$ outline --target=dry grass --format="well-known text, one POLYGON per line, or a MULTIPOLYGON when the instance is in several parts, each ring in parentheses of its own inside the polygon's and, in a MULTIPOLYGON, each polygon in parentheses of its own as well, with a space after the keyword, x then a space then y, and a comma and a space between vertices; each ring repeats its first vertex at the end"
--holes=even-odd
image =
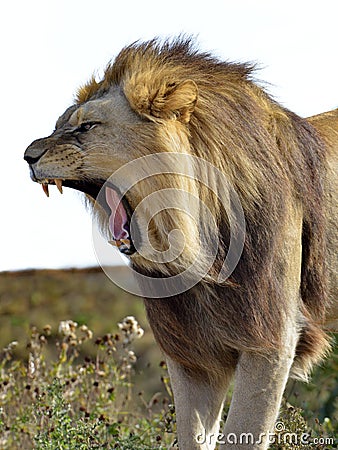
MULTIPOLYGON (((155 344, 145 318, 141 300, 119 290, 97 269, 90 270, 46 271, 0 274, 0 344, 3 349, 0 359, 0 450, 31 449, 108 449, 113 448, 139 450, 148 449, 165 449, 175 444, 175 414, 166 367, 155 344), (145 330, 144 336, 132 319, 123 323, 120 319, 131 314, 137 317, 145 330), (116 326, 118 319, 122 325, 116 326)), ((338 354, 337 350, 324 366, 316 370, 310 385, 290 382, 281 414, 285 428, 284 432, 295 433, 307 432, 314 438, 326 439, 338 435, 338 354)), ((309 446, 292 444, 281 447, 275 444, 272 449, 308 450, 309 446)), ((313 449, 333 449, 334 445, 320 443, 311 445, 313 449)))

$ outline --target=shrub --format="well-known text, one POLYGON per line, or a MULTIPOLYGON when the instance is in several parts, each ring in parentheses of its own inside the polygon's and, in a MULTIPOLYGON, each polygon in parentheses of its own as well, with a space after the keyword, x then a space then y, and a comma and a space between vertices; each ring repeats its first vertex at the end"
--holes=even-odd
POLYGON ((14 360, 13 353, 17 343, 12 341, 3 351, 0 366, 0 449, 28 449, 33 448, 38 450, 57 449, 134 449, 168 448, 174 441, 173 416, 170 412, 170 403, 167 397, 156 394, 148 402, 142 393, 133 398, 131 380, 137 357, 132 349, 133 341, 142 337, 143 331, 134 318, 130 316, 118 324, 119 333, 109 334, 93 339, 93 333, 86 325, 79 326, 71 320, 61 322, 59 328, 59 338, 56 342, 57 354, 56 360, 49 361, 45 359, 46 348, 49 344, 51 329, 48 325, 40 332, 35 328, 31 328, 27 349, 27 361, 14 360), (90 340, 96 348, 96 358, 83 356, 83 348, 90 340))
MULTIPOLYGON (((177 448, 175 414, 171 389, 165 363, 161 361, 163 392, 148 393, 136 392, 132 382, 137 360, 133 347, 134 341, 143 337, 143 331, 134 317, 128 316, 118 324, 117 332, 96 337, 88 327, 69 320, 60 322, 55 342, 51 327, 47 324, 40 332, 36 327, 31 328, 24 359, 15 357, 16 341, 12 342, 3 349, 0 359, 0 450, 26 449, 47 450, 103 449, 142 450, 177 448), (55 347, 57 351, 51 351, 51 346, 55 347), (57 355, 52 358, 45 355, 57 355)), ((291 449, 299 450, 336 448, 332 437, 338 432, 337 423, 334 419, 337 406, 328 393, 320 387, 316 391, 325 397, 325 412, 331 412, 333 419, 326 415, 320 420, 312 415, 309 407, 304 410, 289 403, 292 396, 297 403, 297 395, 294 389, 287 391, 288 401, 284 399, 271 450, 291 449), (307 442, 300 441, 300 436, 307 436, 307 442)), ((337 363, 337 355, 333 355, 325 370, 326 376, 320 376, 320 369, 313 375, 316 385, 330 386, 337 375, 333 370, 337 363)), ((225 418, 229 405, 228 398, 224 412, 225 418)))

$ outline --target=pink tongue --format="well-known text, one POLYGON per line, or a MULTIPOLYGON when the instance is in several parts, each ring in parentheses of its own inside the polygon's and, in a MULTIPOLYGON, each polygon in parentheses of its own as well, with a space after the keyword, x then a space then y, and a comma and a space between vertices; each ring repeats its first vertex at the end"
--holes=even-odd
POLYGON ((115 240, 128 239, 129 237, 129 233, 127 230, 127 226, 128 220, 127 215, 120 198, 116 191, 106 186, 105 193, 107 203, 111 210, 111 213, 109 219, 109 228, 115 240))

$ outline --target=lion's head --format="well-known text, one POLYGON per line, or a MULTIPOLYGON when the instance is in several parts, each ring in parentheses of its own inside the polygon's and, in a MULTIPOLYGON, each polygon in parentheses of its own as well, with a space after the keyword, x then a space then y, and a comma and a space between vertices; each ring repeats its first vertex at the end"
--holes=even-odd
MULTIPOLYGON (((25 157, 30 166, 32 179, 42 184, 46 194, 50 183, 67 186, 84 192, 92 201, 97 200, 110 215, 109 224, 111 239, 118 243, 120 250, 130 255, 134 263, 145 269, 167 274, 179 271, 195 262, 194 270, 203 274, 205 266, 209 264, 211 247, 219 257, 229 245, 229 209, 219 203, 219 194, 225 183, 216 180, 215 174, 202 167, 196 167, 184 158, 160 159, 157 169, 154 162, 150 168, 148 155, 191 155, 209 163, 223 174, 238 196, 248 224, 253 223, 256 230, 270 230, 279 225, 285 198, 303 189, 303 180, 298 173, 307 171, 301 149, 298 144, 293 117, 268 97, 265 92, 251 80, 252 66, 222 62, 209 55, 197 52, 190 41, 178 39, 161 45, 156 41, 134 44, 122 50, 113 63, 107 67, 102 80, 97 81, 93 78, 78 91, 75 103, 59 118, 54 132, 48 137, 34 141, 26 150, 25 157), (117 175, 117 171, 135 159, 137 164, 117 175), (179 230, 179 235, 168 241, 171 230, 179 230), (151 197, 152 210, 143 200, 151 197), (294 152, 288 151, 288 139, 294 147, 294 152), (204 209, 200 204, 208 206, 209 220, 204 209), (169 246, 174 256, 167 254, 169 246), (197 174, 203 172, 203 179, 197 174)), ((270 249, 260 247, 249 249, 262 255, 270 249)), ((246 247, 257 245, 250 237, 246 247)))
MULTIPOLYGON (((150 260, 162 263, 159 270, 164 273, 180 270, 195 261, 195 269, 209 259, 208 254, 216 236, 208 236, 205 250, 201 252, 201 227, 198 223, 203 215, 203 231, 205 236, 210 235, 209 225, 215 229, 215 222, 208 225, 203 210, 182 193, 186 192, 207 204, 212 216, 211 222, 221 221, 220 210, 215 199, 216 191, 207 187, 208 175, 204 174, 206 182, 196 181, 196 170, 189 161, 179 157, 159 161, 157 169, 149 166, 149 159, 141 159, 150 155, 195 155, 219 167, 223 161, 214 152, 222 137, 217 135, 219 125, 210 96, 215 102, 222 93, 215 91, 212 85, 221 76, 228 80, 227 91, 232 99, 235 83, 251 84, 246 78, 251 69, 244 65, 219 63, 208 55, 197 55, 190 42, 179 41, 161 46, 154 41, 144 44, 135 44, 123 50, 112 65, 108 66, 102 80, 98 82, 93 78, 78 91, 75 103, 58 119, 54 132, 48 137, 34 141, 26 150, 25 158, 30 165, 32 179, 42 184, 44 190, 48 195, 48 185, 56 184, 60 191, 64 185, 84 192, 93 204, 96 199, 110 215, 110 239, 118 243, 119 249, 130 256, 135 263, 151 270, 150 260), (170 190, 167 195, 152 197, 152 206, 157 200, 156 214, 151 214, 148 204, 141 201, 153 193, 164 192, 170 190), (117 179, 111 175, 135 159, 137 164, 117 179), (184 238, 183 244, 176 233, 168 243, 168 236, 172 230, 178 230, 184 238), (175 188, 175 205, 168 206, 168 195, 171 199, 175 188), (168 246, 172 248, 177 257, 168 259, 168 246), (133 186, 137 174, 144 173, 144 178, 133 186), (136 208, 135 220, 132 230, 130 220, 136 208), (142 248, 142 255, 135 251, 142 248)), ((242 151, 241 136, 230 136, 232 145, 242 151)), ((247 176, 247 198, 258 194, 247 176)), ((239 160, 227 175, 231 183, 236 175, 234 168, 243 164, 239 160)), ((101 213, 103 228, 107 225, 101 213)), ((226 117, 233 122, 236 117, 226 117)), ((231 158, 236 159, 234 152, 231 158)))

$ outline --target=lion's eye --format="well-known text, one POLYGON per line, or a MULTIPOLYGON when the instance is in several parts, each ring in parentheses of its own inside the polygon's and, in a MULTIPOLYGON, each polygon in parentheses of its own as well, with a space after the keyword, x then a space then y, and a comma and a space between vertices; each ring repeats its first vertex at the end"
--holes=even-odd
POLYGON ((85 122, 83 123, 77 127, 76 131, 81 132, 86 132, 93 128, 96 124, 97 126, 97 122, 85 122))

